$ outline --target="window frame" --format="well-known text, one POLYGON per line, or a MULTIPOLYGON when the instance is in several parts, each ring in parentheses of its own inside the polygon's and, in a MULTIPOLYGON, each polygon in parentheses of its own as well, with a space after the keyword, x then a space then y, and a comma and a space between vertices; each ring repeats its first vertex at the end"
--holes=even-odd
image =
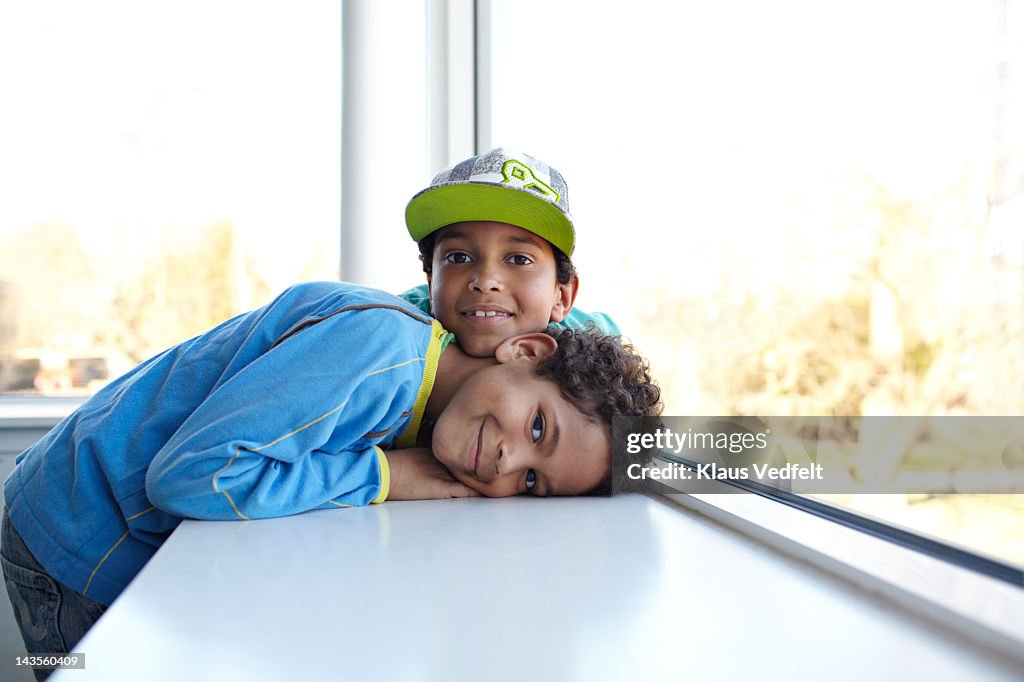
MULTIPOLYGON (((754 489, 757 483, 743 481, 731 489, 727 482, 708 482, 722 489, 718 494, 671 493, 646 495, 661 497, 682 508, 695 511, 766 546, 821 568, 872 593, 878 594, 981 645, 991 647, 1020 661, 1024 650, 1024 573, 1021 569, 894 525, 874 520, 836 506, 791 494, 787 497, 754 489)), ((495 142, 491 139, 490 24, 492 0, 476 0, 477 89, 476 124, 478 149, 489 149, 495 142)))
POLYGON ((702 514, 715 522, 760 544, 832 574, 976 644, 987 647, 1020 661, 1024 650, 1024 589, 1006 582, 892 542, 757 494, 729 491, 729 483, 709 481, 722 492, 703 494, 647 494, 664 498, 681 508, 702 514))
MULTIPOLYGON (((946 562, 1020 588, 1024 588, 1024 568, 995 558, 988 557, 970 549, 888 522, 881 521, 813 497, 784 490, 752 480, 724 479, 723 483, 735 489, 735 493, 750 493, 887 542, 946 562)), ((663 452, 655 459, 665 464, 676 464, 695 472, 700 463, 669 452, 663 452)), ((664 485, 678 489, 679 484, 673 481, 662 481, 664 485)))
MULTIPOLYGON (((753 489, 754 482, 737 482, 736 489, 757 494, 665 494, 675 504, 695 511, 775 549, 810 562, 984 643, 1019 657, 1024 643, 1024 575, 1021 570, 966 550, 814 500, 753 489)), ((489 60, 490 0, 429 0, 432 25, 428 34, 428 101, 432 101, 427 139, 431 165, 444 165, 491 146, 489 60), (465 123, 468 109, 472 127, 467 136, 465 123), (474 84, 471 98, 462 91, 470 83, 474 84), (465 59, 471 44, 472 61, 465 59)), ((0 438, 11 428, 50 428, 81 402, 65 398, 0 395, 0 438)))

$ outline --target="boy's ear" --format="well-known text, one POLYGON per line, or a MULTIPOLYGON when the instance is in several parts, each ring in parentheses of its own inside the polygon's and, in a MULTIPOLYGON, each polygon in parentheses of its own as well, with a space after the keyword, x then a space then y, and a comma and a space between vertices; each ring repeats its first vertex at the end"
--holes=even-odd
POLYGON ((498 362, 503 364, 513 362, 527 362, 534 364, 554 353, 557 349, 557 343, 550 335, 543 333, 531 333, 511 337, 502 342, 495 350, 495 357, 498 362))
POLYGON ((550 321, 555 323, 560 322, 568 315, 572 308, 579 289, 579 277, 574 273, 570 281, 564 284, 558 282, 556 291, 557 297, 551 311, 550 321))

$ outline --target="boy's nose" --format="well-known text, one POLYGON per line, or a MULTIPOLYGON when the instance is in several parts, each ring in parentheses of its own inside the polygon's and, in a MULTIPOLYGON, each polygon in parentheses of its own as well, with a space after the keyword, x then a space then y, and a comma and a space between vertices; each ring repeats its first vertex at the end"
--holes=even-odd
POLYGON ((470 289, 478 291, 500 291, 503 287, 497 268, 491 265, 485 264, 481 264, 473 274, 470 280, 470 289))
POLYGON ((504 476, 518 473, 535 465, 531 457, 530 448, 526 447, 521 444, 514 444, 509 441, 505 441, 499 448, 496 466, 496 474, 500 476, 504 476))

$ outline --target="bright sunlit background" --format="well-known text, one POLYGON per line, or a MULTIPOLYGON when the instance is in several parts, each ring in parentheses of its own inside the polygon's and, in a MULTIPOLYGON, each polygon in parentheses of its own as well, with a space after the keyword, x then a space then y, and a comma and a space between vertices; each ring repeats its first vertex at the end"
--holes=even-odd
MULTIPOLYGON (((609 312, 648 357, 664 389, 668 414, 1024 414, 1024 6, 1020 0, 705 3, 639 0, 623 5, 578 1, 492 0, 489 44, 490 146, 512 146, 547 161, 565 174, 578 233, 579 308, 609 312)), ((293 281, 337 277, 341 207, 341 8, 337 2, 54 2, 0 3, 0 360, 0 390, 18 394, 87 393, 150 354, 257 304, 293 281)), ((1024 504, 1018 496, 872 499, 868 511, 1024 564, 1024 504)), ((396 292, 420 282, 415 246, 407 241, 379 267, 399 274, 396 292)), ((421 43, 390 56, 417 75, 425 69, 421 43)), ((392 7, 405 20, 425 22, 425 2, 403 0, 392 7)), ((400 200, 389 222, 364 227, 404 235, 400 200)), ((424 92, 410 87, 400 105, 425 112, 424 92)))
MULTIPOLYGON (((826 415, 1024 415, 1024 4, 1017 0, 824 3, 809 1, 708 3, 638 0, 619 12, 579 3, 495 2, 491 24, 493 138, 543 157, 567 176, 579 238, 576 259, 584 279, 578 306, 610 311, 649 357, 665 389, 667 414, 826 415)), ((862 495, 829 498, 867 513, 1024 564, 1024 498, 1010 495, 862 495)), ((926 448, 914 444, 881 477, 908 466, 928 466, 926 448)), ((923 443, 932 435, 925 426, 910 442, 923 443)))
POLYGON ((109 363, 114 373, 240 310, 259 305, 272 293, 299 279, 337 278, 340 201, 341 30, 338 3, 218 2, 54 2, 0 3, 0 195, 0 305, 3 313, 0 345, 8 354, 6 389, 52 392, 77 388, 109 363), (67 358, 96 358, 93 369, 71 381, 67 358), (22 367, 9 366, 12 351, 22 367))

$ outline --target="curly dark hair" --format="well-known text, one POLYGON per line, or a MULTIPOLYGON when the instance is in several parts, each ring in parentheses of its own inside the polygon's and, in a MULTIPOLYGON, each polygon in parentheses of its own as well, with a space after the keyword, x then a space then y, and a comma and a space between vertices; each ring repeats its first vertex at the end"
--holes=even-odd
MULTIPOLYGON (((555 257, 557 281, 561 284, 568 284, 576 274, 575 268, 570 258, 559 249, 549 242, 555 257)), ((434 231, 425 237, 417 243, 420 252, 419 256, 424 273, 432 273, 432 260, 438 231, 434 231)))
MULTIPOLYGON (((613 417, 658 417, 662 411, 661 392, 651 376, 647 361, 619 337, 602 333, 592 327, 582 330, 549 326, 546 331, 558 344, 557 350, 539 363, 536 370, 539 375, 556 383, 564 397, 594 423, 608 429, 611 436, 613 417)), ((613 473, 618 479, 631 463, 647 464, 653 452, 642 451, 635 457, 613 444, 613 457, 634 457, 628 462, 613 461, 610 473, 587 495, 610 495, 613 489, 613 473)))

